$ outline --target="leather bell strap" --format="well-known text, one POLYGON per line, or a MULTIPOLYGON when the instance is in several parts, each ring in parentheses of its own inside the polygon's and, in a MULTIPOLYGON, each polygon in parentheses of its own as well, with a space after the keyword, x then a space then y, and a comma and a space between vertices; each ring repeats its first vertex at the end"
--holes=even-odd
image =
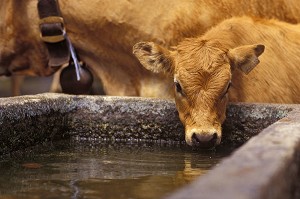
POLYGON ((49 57, 49 61, 48 65, 53 68, 57 68, 69 62, 70 58, 70 52, 67 39, 66 41, 65 32, 64 21, 61 15, 58 4, 57 0, 38 0, 38 11, 40 19, 40 24, 41 38, 45 43, 48 50, 49 57))

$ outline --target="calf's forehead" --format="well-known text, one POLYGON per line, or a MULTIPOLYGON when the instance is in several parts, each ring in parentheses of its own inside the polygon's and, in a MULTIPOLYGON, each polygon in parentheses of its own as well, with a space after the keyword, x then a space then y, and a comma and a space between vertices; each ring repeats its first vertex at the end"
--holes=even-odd
POLYGON ((175 78, 181 81, 188 81, 186 82, 194 81, 199 84, 203 84, 211 80, 215 77, 227 79, 223 81, 227 81, 231 74, 230 66, 228 61, 227 54, 227 49, 223 48, 219 45, 215 43, 210 43, 202 41, 200 42, 192 42, 192 40, 188 40, 177 46, 177 51, 175 57, 175 78))
POLYGON ((224 64, 228 63, 227 55, 228 49, 224 48, 219 42, 207 41, 202 40, 198 41, 197 39, 188 39, 179 44, 176 49, 175 58, 175 72, 180 72, 181 70, 185 71, 189 71, 193 72, 194 71, 201 70, 207 73, 210 73, 216 70, 220 67, 223 67, 224 64))
POLYGON ((222 68, 220 67, 210 72, 200 70, 193 72, 189 72, 182 70, 177 74, 176 73, 175 77, 180 83, 187 97, 193 99, 196 97, 197 99, 201 99, 205 101, 209 99, 209 100, 213 100, 221 96, 225 91, 231 79, 231 72, 229 64, 225 64, 222 68))

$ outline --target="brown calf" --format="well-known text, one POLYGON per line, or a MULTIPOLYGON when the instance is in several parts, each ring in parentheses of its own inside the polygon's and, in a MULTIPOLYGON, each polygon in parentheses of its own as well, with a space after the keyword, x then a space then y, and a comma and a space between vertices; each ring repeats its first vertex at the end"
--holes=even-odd
POLYGON ((219 144, 221 140, 221 126, 225 119, 227 101, 243 102, 300 103, 300 97, 300 25, 293 25, 273 20, 262 20, 242 17, 226 20, 210 30, 202 36, 185 40, 177 45, 174 49, 170 51, 152 42, 142 42, 134 45, 134 52, 144 67, 154 72, 164 72, 174 77, 175 99, 180 118, 185 127, 186 142, 190 145, 209 147, 219 144), (257 59, 261 54, 260 61, 257 59))

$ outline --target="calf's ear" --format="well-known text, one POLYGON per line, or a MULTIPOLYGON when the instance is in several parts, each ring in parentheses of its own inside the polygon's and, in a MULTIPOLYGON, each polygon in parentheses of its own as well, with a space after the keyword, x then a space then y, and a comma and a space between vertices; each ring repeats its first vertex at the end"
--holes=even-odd
POLYGON ((162 73, 173 74, 174 68, 174 62, 172 57, 170 51, 164 48, 163 47, 152 42, 139 42, 133 46, 133 53, 144 67, 149 70, 156 73, 162 73))
POLYGON ((242 46, 229 50, 228 55, 230 62, 231 67, 240 69, 240 70, 246 74, 247 74, 255 68, 259 63, 260 62, 258 58, 264 51, 265 47, 266 46, 258 44, 256 45, 246 45, 242 46))

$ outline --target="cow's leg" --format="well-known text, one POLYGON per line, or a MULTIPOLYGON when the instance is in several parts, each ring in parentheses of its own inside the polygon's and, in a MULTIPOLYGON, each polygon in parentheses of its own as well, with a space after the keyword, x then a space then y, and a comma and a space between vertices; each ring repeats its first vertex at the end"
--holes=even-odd
POLYGON ((127 76, 126 73, 119 74, 119 71, 115 71, 117 72, 111 74, 103 73, 101 69, 96 68, 96 71, 94 68, 93 71, 94 73, 97 78, 100 79, 103 85, 103 89, 106 95, 119 96, 139 96, 139 94, 138 90, 139 84, 136 80, 132 80, 132 76, 127 76))
POLYGON ((60 75, 63 68, 62 66, 61 69, 56 72, 53 76, 52 82, 50 88, 49 92, 57 93, 61 93, 62 91, 60 84, 60 75))
POLYGON ((17 96, 21 95, 21 86, 24 81, 24 78, 26 77, 22 76, 11 76, 11 95, 13 96, 17 96))

